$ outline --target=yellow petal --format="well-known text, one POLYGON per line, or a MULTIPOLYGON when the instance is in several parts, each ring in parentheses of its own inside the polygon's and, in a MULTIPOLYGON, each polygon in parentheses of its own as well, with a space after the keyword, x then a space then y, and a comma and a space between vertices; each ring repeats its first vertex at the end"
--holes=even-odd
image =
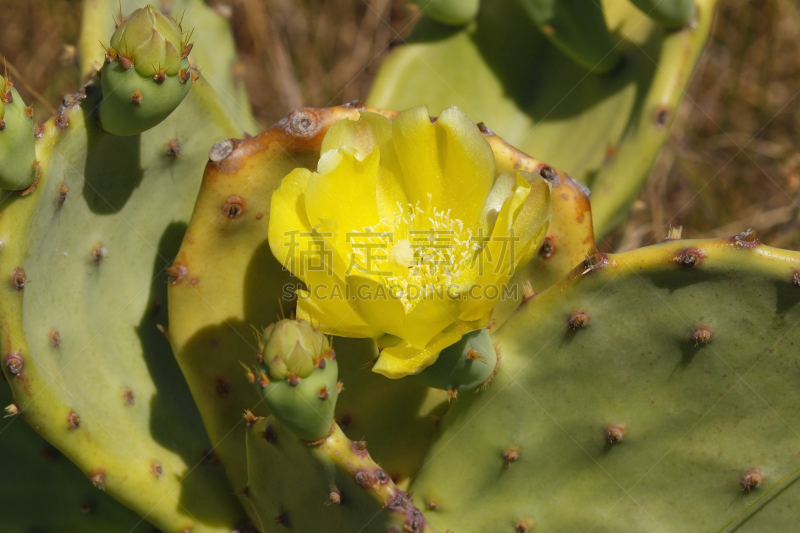
MULTIPOLYGON (((372 338, 380 336, 381 332, 367 325, 350 305, 345 301, 335 298, 337 289, 332 281, 325 299, 317 299, 308 296, 307 291, 298 291, 298 299, 297 316, 319 326, 322 331, 327 334, 345 337, 368 337, 372 338)), ((344 284, 340 283, 340 294, 345 294, 344 284)))
POLYGON ((295 266, 299 263, 300 251, 307 249, 309 238, 306 234, 310 233, 311 226, 306 215, 304 199, 305 191, 311 176, 311 171, 303 168, 297 168, 285 177, 278 188, 273 194, 271 201, 268 237, 271 251, 278 261, 288 269, 297 275, 295 266))
POLYGON ((527 251, 527 246, 520 247, 520 241, 513 231, 513 224, 524 204, 531 190, 531 185, 518 173, 516 179, 516 186, 513 193, 506 199, 497 217, 491 237, 481 253, 478 276, 476 282, 480 290, 473 291, 481 295, 475 298, 470 298, 462 302, 461 311, 459 315, 460 320, 468 321, 477 320, 486 314, 487 308, 491 309, 498 301, 489 297, 493 294, 486 292, 490 286, 494 287, 498 295, 502 294, 503 285, 512 275, 517 262, 517 251, 524 255, 527 251))
MULTIPOLYGON (((434 297, 430 297, 419 301, 414 308, 405 318, 402 337, 408 341, 409 345, 422 348, 431 342, 434 337, 449 326, 458 321, 460 301, 448 297, 445 292, 445 298, 440 298, 438 294, 434 297)), ((446 291, 447 287, 442 287, 442 291, 446 291)))
POLYGON ((367 227, 376 223, 379 219, 376 200, 376 182, 381 151, 376 147, 362 162, 357 159, 355 150, 344 148, 337 152, 329 151, 320 160, 319 173, 312 173, 305 194, 305 206, 309 221, 313 227, 324 219, 337 220, 341 232, 363 231, 367 227))
POLYGON ((391 293, 391 288, 365 276, 354 275, 346 277, 346 282, 349 287, 350 294, 354 296, 353 308, 362 320, 375 330, 397 336, 402 336, 405 311, 402 303, 396 296, 391 293))
POLYGON ((539 248, 549 226, 551 211, 550 195, 551 191, 550 185, 539 175, 526 173, 522 175, 530 185, 531 189, 522 208, 513 223, 514 233, 520 239, 518 248, 516 270, 528 263, 539 248))
POLYGON ((444 175, 444 188, 442 201, 436 206, 443 211, 452 210, 451 216, 470 224, 478 219, 494 182, 495 174, 495 163, 492 149, 479 130, 463 111, 455 106, 442 111, 435 124, 437 132, 438 150, 444 175))
POLYGON ((402 170, 405 188, 409 203, 414 204, 418 203, 424 211, 431 204, 440 208, 444 186, 444 180, 439 157, 436 128, 431 124, 427 107, 422 106, 409 109, 398 114, 392 122, 392 131, 394 147, 402 170))
POLYGON ((432 340, 429 345, 422 349, 415 348, 404 342, 392 347, 384 348, 380 353, 378 360, 372 370, 385 376, 394 379, 418 373, 435 362, 442 350, 458 341, 462 336, 462 334, 451 332, 441 334, 432 340))

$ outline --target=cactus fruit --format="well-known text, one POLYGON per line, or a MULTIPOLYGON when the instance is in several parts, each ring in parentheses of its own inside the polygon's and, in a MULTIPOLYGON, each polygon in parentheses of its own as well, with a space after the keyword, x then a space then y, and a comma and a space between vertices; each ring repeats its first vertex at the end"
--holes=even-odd
POLYGON ((211 447, 163 333, 156 326, 166 328, 165 311, 168 263, 183 235, 185 220, 193 205, 209 143, 240 133, 207 85, 200 80, 180 108, 157 127, 133 138, 107 135, 99 127, 93 112, 100 100, 100 87, 95 81, 80 92, 66 97, 56 116, 42 126, 36 144, 42 172, 35 191, 24 197, 8 192, 2 204, 0 269, 6 277, 0 302, 0 332, 5 372, 23 417, 107 493, 144 516, 163 531, 190 529, 227 533, 245 516, 230 493, 221 467, 201 460, 211 447))
POLYGON ((246 492, 256 514, 255 522, 262 533, 268 533, 289 530, 302 532, 323 531, 333 533, 349 533, 357 531, 365 533, 407 532, 412 533, 435 533, 423 515, 414 505, 409 494, 397 488, 388 473, 372 460, 365 441, 350 441, 337 425, 323 441, 310 446, 300 441, 277 421, 271 417, 265 420, 250 419, 247 431, 248 484, 246 492))
POLYGON ((301 439, 308 441, 316 441, 324 437, 331 431, 338 392, 338 367, 333 350, 324 334, 303 320, 284 319, 267 327, 261 335, 259 347, 260 360, 254 380, 267 406, 276 418, 301 439))
MULTIPOLYGON (((243 131, 253 134, 260 130, 255 122, 242 78, 242 66, 237 57, 234 40, 229 23, 203 0, 161 0, 160 6, 163 13, 180 18, 181 27, 189 29, 196 44, 188 57, 190 65, 202 66, 202 76, 212 87, 228 113, 243 131)), ((109 43, 116 28, 108 22, 121 13, 129 13, 143 6, 138 0, 84 0, 81 32, 77 47, 80 73, 86 76, 101 68, 105 60, 105 49, 103 43, 109 43)))
POLYGON ((120 19, 110 41, 101 73, 103 96, 99 114, 103 128, 112 134, 127 136, 142 133, 163 121, 183 100, 199 74, 190 70, 188 56, 192 47, 180 26, 174 19, 147 5, 120 19))
POLYGON ((25 105, 9 78, 0 76, 0 188, 8 190, 25 190, 35 182, 39 168, 34 147, 34 126, 32 108, 25 105))
MULTIPOLYGON (((623 220, 638 194, 672 123, 679 102, 711 28, 716 0, 696 0, 696 22, 674 31, 662 27, 626 0, 602 1, 607 25, 622 57, 617 67, 605 74, 589 73, 548 40, 522 9, 521 0, 494 0, 483 2, 475 23, 456 30, 424 17, 403 44, 395 46, 382 64, 366 101, 368 105, 384 108, 404 109, 425 103, 434 115, 455 104, 465 111, 475 122, 485 122, 507 142, 529 154, 533 154, 592 188, 594 231, 601 239, 623 220)), ((576 19, 585 15, 583 7, 563 14, 576 19)), ((597 1, 579 2, 595 10, 597 1)))
POLYGON ((459 396, 444 416, 426 463, 411 488, 418 506, 433 499, 440 509, 426 514, 434 527, 459 531, 510 531, 520 519, 543 531, 791 531, 800 492, 796 489, 798 434, 794 372, 800 335, 799 253, 770 248, 746 237, 715 240, 675 240, 618 255, 599 256, 592 269, 581 263, 565 279, 521 306, 492 337, 504 356, 493 385, 484 394, 459 396))
POLYGON ((455 397, 460 389, 476 389, 487 386, 493 378, 498 364, 498 357, 487 330, 481 329, 466 334, 457 342, 441 351, 437 360, 434 364, 426 368, 421 373, 408 377, 412 380, 423 385, 448 391, 455 397))

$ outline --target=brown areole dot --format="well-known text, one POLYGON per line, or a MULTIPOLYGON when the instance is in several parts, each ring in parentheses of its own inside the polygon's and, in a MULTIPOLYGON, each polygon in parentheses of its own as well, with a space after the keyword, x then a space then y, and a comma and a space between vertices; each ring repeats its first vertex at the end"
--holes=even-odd
POLYGON ((81 422, 80 417, 74 410, 70 410, 67 416, 68 429, 73 430, 71 429, 76 429, 80 428, 81 422))
POLYGON ((699 326, 694 329, 690 335, 690 340, 694 342, 695 346, 699 344, 707 344, 713 337, 713 331, 706 326, 699 326))
POLYGON ((341 493, 342 492, 337 489, 332 489, 329 494, 329 502, 330 504, 339 505, 341 502, 341 493))
POLYGON ((329 395, 329 391, 328 391, 327 387, 324 386, 319 389, 318 394, 318 398, 323 401, 328 399, 329 395))
POLYGON ((552 183, 552 182, 556 181, 558 175, 554 169, 549 166, 545 165, 541 168, 540 173, 541 177, 547 181, 552 183))
POLYGON ((24 367, 24 362, 21 353, 10 353, 5 356, 4 360, 4 364, 9 372, 10 373, 15 376, 17 376, 23 371, 24 367))
POLYGON ((216 379, 215 384, 215 393, 219 396, 223 398, 227 398, 229 394, 230 390, 230 383, 224 378, 221 377, 216 379))
POLYGON ((139 104, 142 102, 143 98, 142 93, 137 90, 132 93, 130 98, 131 102, 135 104, 139 104))
POLYGON ((91 256, 92 260, 95 264, 99 264, 107 255, 107 249, 102 246, 98 246, 93 249, 91 256))
POLYGON ((153 78, 156 82, 157 83, 161 84, 162 83, 166 80, 166 75, 164 71, 160 71, 162 72, 157 72, 153 77, 153 78))
POLYGON ((246 204, 245 200, 240 197, 236 195, 231 195, 223 206, 223 212, 228 218, 233 219, 238 218, 243 212, 246 204))
POLYGON ((177 138, 173 138, 168 141, 166 147, 166 152, 167 156, 172 157, 176 157, 180 155, 181 149, 181 144, 177 138))
POLYGON ((760 469, 751 469, 747 470, 740 480, 740 485, 743 491, 745 490, 750 491, 757 488, 763 481, 764 476, 760 469))
POLYGON ((513 463, 519 460, 520 456, 519 451, 515 449, 508 449, 503 452, 502 456, 505 468, 507 468, 513 463))
POLYGON ((748 229, 740 233, 734 237, 734 241, 737 246, 746 247, 754 247, 759 244, 755 230, 752 228, 748 228, 748 229))
POLYGON ((514 531, 517 533, 526 533, 530 531, 530 524, 525 520, 519 520, 515 523, 514 527, 514 531))
POLYGON ((82 514, 87 514, 91 513, 92 509, 91 503, 87 501, 84 501, 80 503, 79 508, 80 512, 84 513, 82 514))
POLYGON ((51 329, 48 335, 49 340, 50 344, 53 348, 58 348, 61 343, 60 333, 55 329, 51 329))
POLYGON ((668 107, 664 106, 659 106, 656 110, 654 114, 654 124, 657 129, 662 129, 666 127, 669 123, 672 115, 671 111, 668 107))
POLYGON ((134 405, 135 403, 135 398, 134 394, 130 388, 125 388, 123 391, 122 396, 128 405, 134 405))
POLYGON ((797 271, 793 273, 791 283, 796 287, 800 287, 800 270, 797 271))
POLYGON ((153 462, 151 465, 151 472, 158 478, 162 477, 163 472, 163 468, 161 464, 157 462, 153 462))
POLYGON ((63 204, 67 198, 68 196, 69 189, 65 182, 62 182, 62 183, 59 190, 59 204, 63 204))
POLYGON ((589 322, 590 318, 587 312, 582 310, 574 312, 570 314, 567 320, 567 326, 569 330, 576 331, 586 326, 589 322))
POLYGON ((625 430, 624 426, 617 424, 611 424, 606 427, 604 434, 605 441, 611 444, 615 444, 621 442, 625 435, 625 430))
POLYGON ((544 240, 539 250, 539 255, 546 259, 550 258, 553 254, 555 250, 555 243, 553 237, 547 236, 544 240))
POLYGON ((22 291, 26 284, 26 276, 24 271, 21 267, 16 267, 13 271, 11 277, 11 283, 13 288, 17 291, 22 291))
POLYGON ((185 265, 178 263, 174 263, 169 267, 167 269, 167 273, 170 285, 176 285, 188 275, 188 269, 185 265))
POLYGON ((704 256, 700 250, 695 248, 690 248, 682 251, 679 255, 674 257, 673 261, 684 267, 693 267, 698 265, 703 261, 704 256))
POLYGON ((277 436, 274 429, 271 425, 267 425, 267 426, 264 432, 262 432, 262 436, 268 443, 274 444, 277 440, 277 436))
POLYGON ((98 469, 90 472, 90 479, 95 487, 99 489, 104 491, 105 474, 103 469, 98 469))
POLYGON ((359 486, 366 487, 370 485, 370 479, 368 474, 363 471, 357 471, 354 476, 355 481, 359 486))
POLYGON ((426 508, 429 510, 435 511, 439 510, 440 506, 438 502, 434 500, 427 500, 426 503, 426 508))

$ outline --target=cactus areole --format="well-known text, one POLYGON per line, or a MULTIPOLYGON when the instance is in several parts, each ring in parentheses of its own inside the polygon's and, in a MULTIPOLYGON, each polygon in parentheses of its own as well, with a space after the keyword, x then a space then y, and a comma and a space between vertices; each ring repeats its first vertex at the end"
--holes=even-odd
POLYGON ((148 5, 134 11, 128 18, 121 17, 107 50, 105 63, 101 71, 103 99, 100 109, 100 120, 105 130, 116 135, 136 135, 153 127, 166 118, 183 100, 197 74, 190 71, 188 55, 193 45, 183 38, 181 26, 170 17, 148 5))
POLYGON ((496 174, 492 149, 476 125, 459 108, 448 108, 434 121, 423 106, 399 113, 393 120, 362 110, 358 121, 341 120, 326 132, 316 173, 299 167, 286 176, 272 198, 269 237, 271 250, 280 262, 307 285, 298 292, 298 316, 319 324, 323 332, 341 336, 376 338, 382 350, 373 371, 395 378, 418 373, 435 362, 440 351, 458 341, 465 334, 490 325, 494 306, 514 287, 507 286, 517 266, 528 261, 543 239, 550 218, 549 187, 539 176, 518 171, 496 174))

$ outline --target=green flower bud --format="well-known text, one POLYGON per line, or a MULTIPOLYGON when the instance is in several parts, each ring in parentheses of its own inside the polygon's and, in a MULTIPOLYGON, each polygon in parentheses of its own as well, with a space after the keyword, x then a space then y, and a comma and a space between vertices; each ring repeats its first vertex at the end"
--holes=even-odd
POLYGON ((426 386, 449 391, 453 396, 461 389, 475 389, 490 382, 496 369, 497 363, 497 354, 487 330, 481 329, 469 333, 463 336, 461 340, 442 351, 434 364, 426 368, 418 374, 407 377, 411 380, 426 386))
POLYGON ((149 5, 144 8, 135 10, 128 18, 121 20, 112 36, 101 75, 103 98, 100 109, 101 124, 106 131, 118 135, 135 135, 153 127, 166 118, 183 100, 196 76, 191 75, 187 57, 192 45, 181 40, 182 30, 176 21, 149 5))
POLYGON ((328 434, 332 424, 335 404, 338 396, 338 367, 329 340, 318 330, 302 319, 294 320, 284 319, 265 329, 260 339, 262 361, 257 373, 269 379, 258 379, 258 387, 266 403, 275 417, 288 427, 300 438, 310 441, 318 440, 328 434))
POLYGON ((27 188, 35 181, 38 168, 35 151, 34 125, 32 117, 32 109, 26 106, 10 80, 0 77, 0 188, 10 190, 22 190, 27 188))

